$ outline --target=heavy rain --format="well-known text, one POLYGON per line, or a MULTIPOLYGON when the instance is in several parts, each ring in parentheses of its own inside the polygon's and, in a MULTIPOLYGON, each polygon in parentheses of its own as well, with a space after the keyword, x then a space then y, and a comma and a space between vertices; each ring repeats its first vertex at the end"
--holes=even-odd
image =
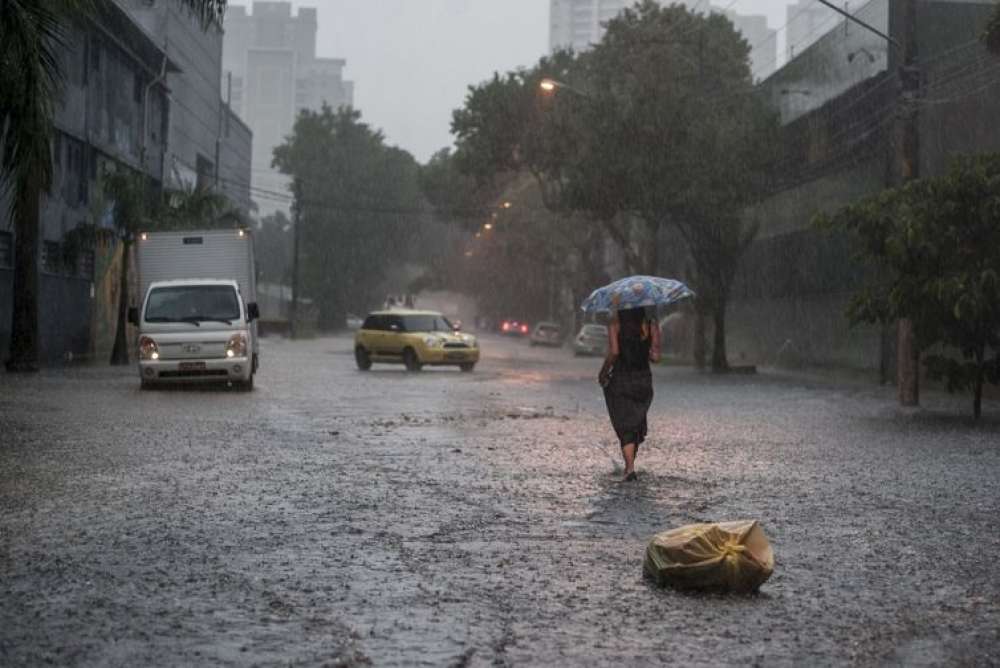
POLYGON ((0 0, 0 546, 0 665, 450 665, 1000 665, 1000 541, 995 530, 1000 462, 1000 7, 994 0, 690 0, 684 3, 620 0, 0 0))

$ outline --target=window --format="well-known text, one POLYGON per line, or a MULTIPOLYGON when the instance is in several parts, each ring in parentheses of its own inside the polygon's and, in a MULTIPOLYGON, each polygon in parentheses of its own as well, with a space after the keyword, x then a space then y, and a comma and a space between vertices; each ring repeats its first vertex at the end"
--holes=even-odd
POLYGON ((91 250, 81 250, 78 255, 76 262, 77 276, 89 280, 93 280, 95 267, 95 253, 91 250))
POLYGON ((0 268, 12 268, 13 264, 13 240, 12 233, 4 231, 0 231, 0 268))
POLYGON ((61 273, 63 268, 63 261, 61 245, 57 242, 48 241, 44 241, 42 247, 41 267, 43 271, 56 274, 61 273))
POLYGON ((383 331, 387 328, 385 324, 385 316, 375 315, 369 315, 366 319, 362 326, 362 329, 372 331, 383 331))
POLYGON ((449 332, 453 331, 453 327, 444 317, 437 315, 411 315, 402 319, 405 325, 403 331, 412 332, 449 332))

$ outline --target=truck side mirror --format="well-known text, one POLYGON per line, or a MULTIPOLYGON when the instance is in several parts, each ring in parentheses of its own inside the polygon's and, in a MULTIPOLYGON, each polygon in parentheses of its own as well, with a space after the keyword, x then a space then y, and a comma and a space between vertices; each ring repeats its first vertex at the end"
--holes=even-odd
POLYGON ((138 327, 139 324, 139 317, 138 308, 133 306, 128 308, 127 317, 128 323, 138 327))
POLYGON ((260 316, 258 304, 255 302, 251 302, 247 304, 247 310, 248 322, 251 322, 255 320, 259 319, 260 316))

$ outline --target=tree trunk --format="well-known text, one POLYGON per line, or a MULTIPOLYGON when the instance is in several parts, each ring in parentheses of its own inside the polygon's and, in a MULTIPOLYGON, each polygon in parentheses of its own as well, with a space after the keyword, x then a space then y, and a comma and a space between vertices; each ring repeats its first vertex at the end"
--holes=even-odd
POLYGON ((714 331, 714 337, 711 369, 713 373, 727 373, 729 370, 726 348, 725 320, 726 316, 726 299, 719 298, 713 309, 714 331))
POLYGON ((131 242, 123 238, 122 245, 122 251, 121 268, 119 280, 119 301, 117 318, 116 333, 110 360, 110 365, 127 365, 129 361, 127 335, 127 316, 129 296, 128 285, 129 260, 130 256, 131 242))
POLYGON ((981 349, 976 356, 976 377, 974 387, 974 419, 979 420, 981 416, 982 402, 982 396, 984 380, 985 349, 981 349))
POLYGON ((701 308, 696 308, 695 313, 694 338, 692 351, 695 367, 699 370, 704 370, 706 363, 706 339, 705 314, 701 308))
POLYGON ((15 196, 18 200, 16 205, 15 232, 16 236, 13 284, 13 303, 9 353, 6 367, 9 372, 38 372, 39 348, 39 318, 38 308, 39 294, 38 247, 40 216, 40 199, 41 189, 37 180, 32 174, 17 190, 15 196))
POLYGON ((898 321, 897 376, 899 403, 904 406, 919 406, 919 354, 914 337, 914 330, 912 320, 903 318, 898 321))

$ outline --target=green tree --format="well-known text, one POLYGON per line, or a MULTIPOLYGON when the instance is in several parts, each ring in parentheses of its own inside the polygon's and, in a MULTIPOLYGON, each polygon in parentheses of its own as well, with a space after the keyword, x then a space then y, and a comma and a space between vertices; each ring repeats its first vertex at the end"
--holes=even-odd
POLYGON ((425 209, 419 186, 418 165, 407 152, 385 145, 383 134, 362 122, 360 112, 347 108, 336 110, 325 105, 320 111, 301 110, 290 137, 274 151, 274 165, 292 177, 295 206, 299 209, 300 258, 303 291, 318 304, 320 329, 328 330, 343 327, 348 311, 362 312, 378 300, 377 291, 388 267, 404 258, 409 242, 418 231, 425 209))
POLYGON ((291 281, 293 242, 292 223, 283 212, 279 211, 274 214, 264 217, 256 234, 256 241, 255 245, 259 280, 264 282, 289 285, 291 281))
POLYGON ((979 419, 984 382, 1000 383, 1000 249, 1000 154, 956 159, 944 176, 911 182, 902 187, 880 193, 817 221, 822 227, 848 230, 857 241, 860 258, 875 269, 862 289, 852 299, 847 313, 852 323, 890 323, 902 318, 912 319, 918 350, 926 351, 937 344, 956 354, 934 354, 923 357, 930 377, 945 380, 949 391, 972 391, 974 416, 979 419))
POLYGON ((535 175, 550 209, 584 213, 620 246, 632 271, 657 274, 661 268, 659 250, 667 229, 675 230, 688 246, 699 307, 716 320, 712 370, 727 371, 725 315, 730 291, 740 259, 756 234, 757 225, 743 213, 760 194, 775 143, 777 119, 753 90, 748 45, 724 16, 695 14, 682 5, 665 6, 646 0, 609 21, 603 41, 584 54, 560 53, 539 62, 536 68, 509 73, 470 89, 463 108, 455 112, 452 125, 467 173, 478 174, 524 169, 535 175), (538 86, 545 77, 557 80, 553 96, 540 95, 538 86))
MULTIPOLYGON (((0 0, 0 188, 12 191, 10 216, 16 237, 11 337, 7 369, 11 371, 35 371, 38 367, 38 270, 37 261, 40 215, 40 198, 51 187, 52 173, 51 143, 54 130, 54 110, 63 78, 57 53, 63 47, 67 33, 75 23, 85 22, 97 16, 112 0, 0 0)), ((220 22, 227 0, 176 0, 198 14, 206 27, 214 22, 220 22)))

